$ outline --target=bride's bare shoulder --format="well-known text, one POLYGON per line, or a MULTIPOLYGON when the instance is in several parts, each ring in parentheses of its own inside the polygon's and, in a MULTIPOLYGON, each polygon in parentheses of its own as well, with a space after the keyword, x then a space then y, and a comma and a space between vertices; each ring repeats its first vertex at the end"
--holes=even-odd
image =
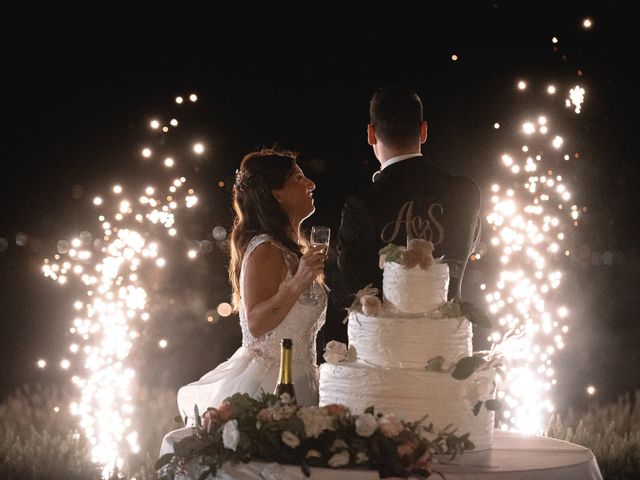
POLYGON ((282 250, 271 242, 266 241, 261 243, 254 248, 245 262, 244 267, 248 273, 250 271, 255 274, 261 275, 263 279, 270 277, 281 278, 286 274, 287 268, 282 250))

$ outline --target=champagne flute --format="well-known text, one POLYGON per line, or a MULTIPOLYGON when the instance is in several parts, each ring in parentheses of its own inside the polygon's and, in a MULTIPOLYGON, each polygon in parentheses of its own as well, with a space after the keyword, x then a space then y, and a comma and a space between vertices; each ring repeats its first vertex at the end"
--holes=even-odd
MULTIPOLYGON (((322 254, 327 255, 330 242, 330 228, 325 226, 313 226, 311 230, 310 240, 311 246, 321 246, 325 247, 322 254)), ((316 305, 318 302, 319 294, 316 289, 315 279, 310 286, 302 295, 299 300, 301 304, 312 305, 316 305)))

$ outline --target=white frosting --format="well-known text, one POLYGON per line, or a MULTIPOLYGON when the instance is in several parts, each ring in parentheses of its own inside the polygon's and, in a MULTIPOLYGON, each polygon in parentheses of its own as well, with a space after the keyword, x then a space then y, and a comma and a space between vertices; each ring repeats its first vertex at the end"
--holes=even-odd
POLYGON ((475 451, 491 448, 493 438, 494 412, 488 410, 483 406, 476 417, 473 412, 473 408, 477 401, 493 398, 495 388, 494 379, 496 373, 492 370, 477 372, 466 380, 456 380, 447 373, 426 371, 417 369, 388 369, 369 366, 359 362, 343 362, 336 364, 323 363, 320 367, 320 406, 335 403, 348 405, 354 414, 362 414, 370 405, 383 414, 393 413, 407 421, 417 421, 428 415, 424 425, 432 423, 436 429, 441 429, 452 423, 458 435, 469 433, 469 438, 475 445, 475 451))
POLYGON ((401 265, 394 262, 385 262, 383 274, 383 301, 389 307, 399 312, 414 313, 426 313, 435 309, 447 299, 449 280, 449 272, 448 265, 444 263, 435 263, 425 270, 418 266, 408 269, 401 265))
POLYGON ((458 435, 469 433, 478 451, 490 448, 493 440, 494 413, 483 407, 476 417, 472 411, 477 402, 493 398, 495 391, 495 370, 488 370, 475 373, 466 380, 456 380, 448 373, 424 370, 428 361, 438 356, 444 357, 445 367, 472 352, 472 326, 466 318, 430 318, 427 314, 434 311, 447 300, 449 277, 448 264, 433 263, 426 271, 418 266, 409 270, 394 262, 385 262, 383 278, 383 309, 375 316, 366 316, 359 309, 351 312, 348 325, 349 349, 355 352, 356 360, 336 363, 324 363, 320 368, 320 405, 335 403, 347 405, 356 415, 372 406, 380 413, 393 413, 409 421, 417 421, 428 415, 426 424, 433 423, 438 430, 452 424, 458 435))
POLYGON ((472 326, 465 317, 435 319, 426 317, 408 318, 399 318, 383 311, 379 317, 367 316, 360 312, 353 312, 349 317, 348 329, 349 345, 355 349, 358 360, 376 366, 402 368, 424 368, 429 360, 437 356, 442 356, 448 365, 462 357, 472 355, 472 326))

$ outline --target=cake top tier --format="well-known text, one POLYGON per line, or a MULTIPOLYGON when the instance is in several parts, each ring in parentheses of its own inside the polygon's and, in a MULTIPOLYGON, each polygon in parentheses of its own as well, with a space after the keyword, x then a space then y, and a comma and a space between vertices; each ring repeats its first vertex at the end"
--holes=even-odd
POLYGON ((399 313, 424 314, 434 310, 447 299, 449 280, 449 272, 448 265, 440 262, 442 258, 434 259, 432 255, 434 246, 431 242, 420 239, 411 239, 406 248, 391 244, 380 250, 380 266, 383 270, 383 300, 386 307, 399 313))
POLYGON ((410 268, 391 262, 386 262, 384 266, 383 279, 383 302, 385 306, 400 313, 423 314, 429 313, 436 309, 447 300, 449 281, 449 272, 448 265, 443 263, 435 263, 425 270, 418 266, 410 268))

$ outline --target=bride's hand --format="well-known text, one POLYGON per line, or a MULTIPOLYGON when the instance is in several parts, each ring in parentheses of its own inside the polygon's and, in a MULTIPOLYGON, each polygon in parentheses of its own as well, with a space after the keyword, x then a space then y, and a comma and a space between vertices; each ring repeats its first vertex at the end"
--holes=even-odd
POLYGON ((300 259, 297 270, 293 278, 297 282, 304 288, 310 285, 317 277, 323 273, 324 269, 324 261, 326 257, 325 251, 326 247, 322 245, 317 246, 312 246, 300 259))

